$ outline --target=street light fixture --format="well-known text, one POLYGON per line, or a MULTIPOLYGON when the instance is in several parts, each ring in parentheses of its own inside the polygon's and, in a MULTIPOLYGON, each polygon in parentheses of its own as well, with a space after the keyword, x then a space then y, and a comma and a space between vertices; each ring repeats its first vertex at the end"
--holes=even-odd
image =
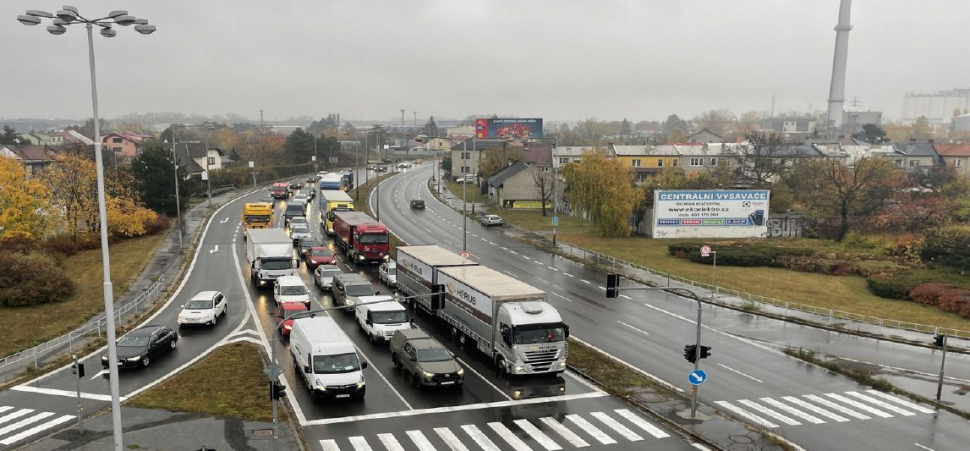
MULTIPOLYGON (((101 244, 103 272, 103 295, 104 301, 107 339, 114 450, 120 451, 124 450, 123 443, 119 388, 113 300, 113 287, 110 276, 110 258, 108 246, 105 186, 97 91, 96 71, 93 40, 93 26, 101 27, 101 34, 106 37, 114 37, 116 33, 112 25, 129 25, 138 20, 124 11, 114 11, 106 17, 94 19, 88 19, 80 15, 76 7, 65 6, 56 12, 57 20, 52 14, 37 10, 28 10, 25 15, 18 16, 18 21, 27 26, 39 25, 42 19, 54 19, 47 29, 51 34, 60 35, 67 31, 66 26, 83 23, 87 31, 94 129, 95 134, 94 138, 101 244)), ((142 34, 151 34, 156 29, 146 22, 137 26, 136 30, 142 34)))

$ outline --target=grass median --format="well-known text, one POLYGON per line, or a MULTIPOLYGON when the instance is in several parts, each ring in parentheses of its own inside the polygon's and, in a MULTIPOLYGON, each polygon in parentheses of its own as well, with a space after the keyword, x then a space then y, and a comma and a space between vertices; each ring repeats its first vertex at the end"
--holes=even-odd
POLYGON ((231 417, 257 421, 272 421, 272 409, 268 392, 268 377, 264 373, 260 350, 257 346, 247 343, 235 343, 216 348, 210 355, 129 401, 127 405, 135 407, 161 409, 178 412, 189 412, 207 415, 231 417))
MULTIPOLYGON (((0 341, 0 355, 8 355, 39 344, 69 332, 104 310, 103 295, 103 276, 100 249, 82 251, 65 258, 61 266, 68 277, 76 282, 75 293, 62 303, 12 308, 0 308, 0 328, 3 332, 4 340, 0 341)), ((163 233, 126 240, 110 245, 111 273, 115 298, 127 291, 129 285, 140 273, 167 235, 163 233)))
MULTIPOLYGON (((371 209, 368 201, 370 194, 375 188, 378 182, 398 174, 398 173, 381 174, 378 178, 370 179, 368 183, 359 185, 348 193, 355 200, 354 205, 356 211, 363 212, 372 217, 375 216, 371 209)), ((406 244, 395 235, 392 230, 390 237, 390 248, 392 257, 396 248, 400 245, 406 244)))

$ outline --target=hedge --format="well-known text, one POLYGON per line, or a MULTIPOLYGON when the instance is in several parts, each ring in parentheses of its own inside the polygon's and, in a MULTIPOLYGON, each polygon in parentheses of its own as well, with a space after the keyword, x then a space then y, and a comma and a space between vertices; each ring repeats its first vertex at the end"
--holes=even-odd
MULTIPOLYGON (((727 266, 752 267, 785 267, 784 257, 809 256, 814 254, 814 250, 805 248, 773 248, 751 245, 731 244, 733 245, 718 245, 717 250, 717 264, 727 266)), ((668 245, 668 254, 678 257, 686 258, 692 262, 706 264, 713 264, 713 257, 701 257, 697 243, 673 243, 668 245)))
POLYGON ((943 284, 949 286, 970 286, 970 277, 938 271, 924 270, 906 270, 896 272, 891 275, 876 275, 866 279, 868 289, 877 296, 891 299, 912 300, 911 291, 921 285, 933 283, 943 284))
POLYGON ((925 240, 919 254, 924 261, 959 268, 970 268, 970 225, 952 225, 928 230, 925 235, 925 240))
POLYGON ((72 280, 66 276, 52 256, 40 253, 0 252, 0 267, 5 268, 0 273, 0 306, 9 307, 16 307, 42 304, 52 302, 59 302, 66 299, 73 293, 75 286, 72 280))

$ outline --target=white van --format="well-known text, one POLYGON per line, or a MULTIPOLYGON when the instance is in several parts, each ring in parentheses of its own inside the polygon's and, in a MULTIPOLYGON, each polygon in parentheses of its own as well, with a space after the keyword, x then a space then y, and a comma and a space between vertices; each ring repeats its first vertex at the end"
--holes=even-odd
POLYGON ((311 300, 308 288, 303 282, 300 276, 283 276, 276 279, 274 289, 274 299, 278 305, 291 302, 300 302, 305 304, 309 310, 311 306, 311 300))
POLYGON ((312 399, 363 399, 366 389, 365 381, 362 370, 368 367, 367 362, 361 361, 352 342, 330 316, 323 317, 303 318, 294 320, 290 336, 290 351, 297 373, 301 374, 312 399))
POLYGON ((359 328, 367 337, 370 342, 383 341, 389 341, 397 330, 411 329, 411 324, 405 307, 390 296, 376 296, 361 296, 355 310, 355 315, 359 328), (385 300, 389 302, 379 302, 385 300))

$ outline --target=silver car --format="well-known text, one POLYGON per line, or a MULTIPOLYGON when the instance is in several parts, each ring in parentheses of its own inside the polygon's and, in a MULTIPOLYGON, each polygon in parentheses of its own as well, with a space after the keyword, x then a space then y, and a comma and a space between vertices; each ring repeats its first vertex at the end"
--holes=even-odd
POLYGON ((489 215, 483 215, 481 219, 481 224, 486 227, 495 225, 499 226, 503 226, 503 221, 501 217, 497 215, 487 214, 489 215))
POLYGON ((290 226, 290 236, 292 240, 296 243, 305 238, 312 238, 311 232, 309 228, 306 224, 296 224, 290 226))
POLYGON ((381 282, 392 288, 396 287, 397 283, 396 278, 396 262, 392 260, 384 263, 380 265, 379 270, 379 278, 381 282))
POLYGON ((331 290, 332 286, 332 280, 335 275, 343 273, 343 271, 335 265, 319 265, 314 272, 314 280, 317 286, 324 290, 331 290))

